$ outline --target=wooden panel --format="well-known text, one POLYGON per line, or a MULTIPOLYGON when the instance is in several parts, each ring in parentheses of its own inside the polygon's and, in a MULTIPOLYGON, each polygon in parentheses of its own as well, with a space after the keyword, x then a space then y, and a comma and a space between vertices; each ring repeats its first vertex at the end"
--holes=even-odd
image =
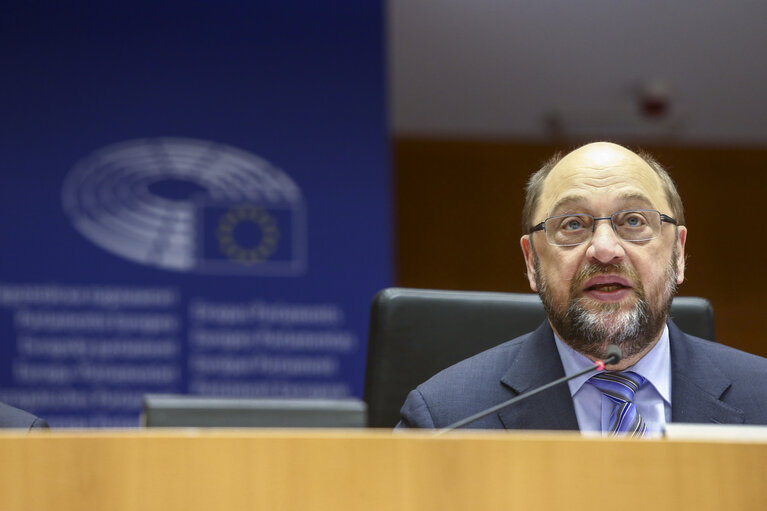
MULTIPOLYGON (((530 173, 557 150, 569 150, 565 147, 490 141, 399 139, 394 144, 396 179, 398 248, 397 257, 398 285, 412 287, 529 292, 519 244, 523 188, 530 173)), ((763 263, 767 242, 767 228, 761 225, 767 187, 767 149, 686 148, 647 148, 670 170, 684 201, 689 232, 687 280, 679 290, 682 295, 703 296, 711 300, 715 308, 717 337, 720 342, 765 356, 767 352, 761 321, 765 303, 764 288, 767 283, 767 265, 763 263)))
POLYGON ((590 510, 598 503, 620 502, 620 509, 767 510, 767 488, 761 480, 767 471, 767 444, 685 442, 595 439, 568 434, 461 433, 437 438, 426 433, 352 432, 226 432, 189 430, 158 433, 51 433, 36 435, 0 434, 0 496, 3 511, 72 510, 149 511, 186 510, 388 510, 547 509, 590 510))

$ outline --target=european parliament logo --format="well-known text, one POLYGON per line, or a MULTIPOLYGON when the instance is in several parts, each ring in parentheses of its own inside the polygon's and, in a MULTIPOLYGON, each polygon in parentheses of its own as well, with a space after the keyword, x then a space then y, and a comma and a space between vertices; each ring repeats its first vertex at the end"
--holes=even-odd
POLYGON ((289 176, 266 161, 250 153, 230 146, 202 140, 175 138, 156 138, 127 141, 100 149, 79 161, 65 178, 62 194, 63 208, 77 230, 94 244, 127 260, 168 270, 206 274, 241 274, 279 276, 301 275, 306 269, 306 209, 301 191, 289 176))

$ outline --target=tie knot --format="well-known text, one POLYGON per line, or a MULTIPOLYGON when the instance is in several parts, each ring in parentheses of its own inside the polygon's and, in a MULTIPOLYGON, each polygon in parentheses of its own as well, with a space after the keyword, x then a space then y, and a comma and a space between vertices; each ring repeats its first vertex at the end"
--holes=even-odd
POLYGON ((625 372, 607 372, 599 373, 590 378, 588 381, 609 398, 624 402, 633 402, 635 392, 645 383, 646 379, 634 372, 627 371, 625 372))

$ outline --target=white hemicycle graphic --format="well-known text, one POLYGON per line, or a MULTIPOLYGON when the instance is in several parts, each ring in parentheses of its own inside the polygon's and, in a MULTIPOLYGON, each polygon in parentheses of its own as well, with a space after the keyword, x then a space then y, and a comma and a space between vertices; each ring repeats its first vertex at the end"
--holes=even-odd
POLYGON ((133 262, 169 270, 209 274, 300 275, 306 268, 306 210, 301 191, 290 176, 259 157, 234 147, 208 141, 182 138, 154 138, 128 141, 99 149, 78 162, 66 177, 62 192, 63 208, 77 230, 97 246, 133 262), (264 241, 252 248, 238 246, 234 236, 237 218, 246 223, 254 218, 254 229, 269 227, 262 235, 264 241), (216 238, 221 236, 222 228, 226 233, 227 246, 221 246, 216 238))

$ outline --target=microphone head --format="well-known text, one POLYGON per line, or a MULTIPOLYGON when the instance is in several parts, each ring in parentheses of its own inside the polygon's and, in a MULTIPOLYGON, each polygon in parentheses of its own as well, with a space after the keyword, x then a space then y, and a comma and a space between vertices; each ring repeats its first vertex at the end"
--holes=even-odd
POLYGON ((618 346, 614 344, 610 344, 606 349, 605 356, 603 361, 606 365, 610 365, 617 364, 622 358, 622 351, 618 346))

